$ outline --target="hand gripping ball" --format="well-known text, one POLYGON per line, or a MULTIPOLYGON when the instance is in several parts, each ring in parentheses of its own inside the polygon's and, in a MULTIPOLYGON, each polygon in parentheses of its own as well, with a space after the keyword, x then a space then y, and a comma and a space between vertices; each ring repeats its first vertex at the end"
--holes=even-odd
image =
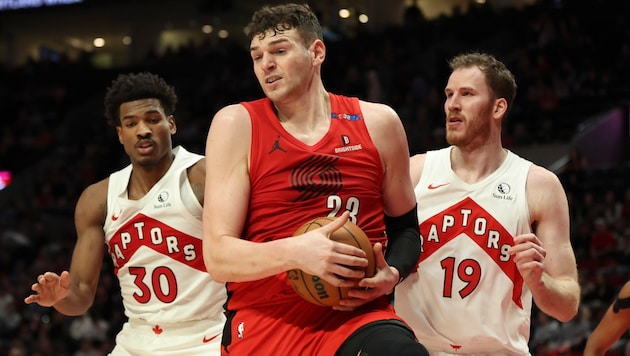
MULTIPOLYGON (((290 283, 296 293, 306 300, 314 304, 322 306, 334 306, 338 305, 340 300, 348 297, 347 293, 352 288, 346 287, 336 287, 317 276, 306 273, 298 269, 287 271, 287 276, 290 283)), ((372 245, 367 236, 360 227, 348 220, 344 226, 335 231, 330 237, 332 240, 352 245, 362 249, 366 252, 368 263, 366 270, 365 277, 372 277, 376 273, 376 269, 372 245)), ((319 228, 333 221, 333 217, 321 217, 306 223, 296 230, 294 236, 319 228)))

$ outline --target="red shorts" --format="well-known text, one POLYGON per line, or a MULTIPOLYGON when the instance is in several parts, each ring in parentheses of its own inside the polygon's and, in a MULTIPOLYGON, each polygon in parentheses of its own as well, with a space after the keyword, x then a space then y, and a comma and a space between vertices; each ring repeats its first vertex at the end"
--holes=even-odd
POLYGON ((379 320, 402 320, 395 313, 387 298, 383 297, 351 312, 336 311, 331 308, 318 306, 302 300, 291 304, 284 304, 265 307, 244 309, 233 312, 228 312, 228 319, 224 331, 222 355, 236 356, 241 355, 303 355, 332 356, 352 333, 365 324, 379 320))

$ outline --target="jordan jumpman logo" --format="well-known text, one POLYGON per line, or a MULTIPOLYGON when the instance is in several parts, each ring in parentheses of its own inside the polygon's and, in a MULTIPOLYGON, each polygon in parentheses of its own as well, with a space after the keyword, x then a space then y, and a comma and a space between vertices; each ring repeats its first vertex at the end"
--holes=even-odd
POLYGON ((280 135, 278 135, 278 137, 274 144, 272 148, 269 152, 268 154, 270 154, 276 150, 281 150, 279 151, 287 152, 286 150, 281 147, 279 142, 280 138, 280 135))

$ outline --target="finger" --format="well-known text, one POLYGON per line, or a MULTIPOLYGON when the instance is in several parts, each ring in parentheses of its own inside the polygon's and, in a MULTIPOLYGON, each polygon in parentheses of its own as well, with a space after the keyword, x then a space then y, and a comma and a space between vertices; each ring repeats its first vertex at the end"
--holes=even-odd
MULTIPOLYGON (((357 308, 356 307, 340 305, 332 307, 334 310, 341 311, 352 311, 357 308)), ((342 303, 341 300, 340 303, 342 303)))
POLYGON ((69 289, 70 287, 70 281, 69 272, 67 271, 63 271, 61 275, 61 286, 64 288, 69 289))
POLYGON ((348 291, 348 296, 352 298, 360 299, 364 300, 366 299, 370 299, 375 296, 374 295, 374 291, 376 290, 367 286, 359 286, 356 288, 352 288, 352 289, 348 291))
POLYGON ((40 285, 39 283, 35 283, 31 285, 31 290, 37 292, 39 292, 41 288, 40 289, 40 285))
POLYGON ((336 253, 334 261, 330 261, 338 264, 355 267, 366 267, 368 264, 367 256, 366 252, 358 247, 354 246, 344 242, 333 241, 334 246, 332 250, 336 253))
POLYGON ((327 274, 323 274, 320 278, 324 279, 332 285, 336 287, 346 287, 351 288, 355 286, 356 286, 356 279, 349 278, 336 273, 325 273, 327 274))
POLYGON ((373 245, 373 248, 375 260, 375 261, 377 268, 380 269, 385 268, 389 266, 385 259, 382 243, 378 242, 373 245))
POLYGON ((24 299, 24 301, 26 304, 30 304, 36 301, 37 296, 35 295, 30 295, 24 299))
POLYGON ((349 211, 345 211, 342 215, 338 217, 330 223, 320 228, 322 232, 328 236, 329 236, 335 231, 342 227, 348 220, 349 216, 349 211))

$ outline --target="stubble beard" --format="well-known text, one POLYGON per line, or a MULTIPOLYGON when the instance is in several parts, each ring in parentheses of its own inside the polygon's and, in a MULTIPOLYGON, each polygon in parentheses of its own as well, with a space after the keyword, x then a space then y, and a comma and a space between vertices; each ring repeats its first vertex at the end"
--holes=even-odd
POLYGON ((446 142, 450 145, 461 147, 468 146, 475 141, 480 141, 485 142, 490 133, 491 128, 489 120, 485 120, 481 117, 479 117, 474 120, 465 120, 463 123, 464 127, 457 130, 449 129, 448 124, 446 127, 446 142))

